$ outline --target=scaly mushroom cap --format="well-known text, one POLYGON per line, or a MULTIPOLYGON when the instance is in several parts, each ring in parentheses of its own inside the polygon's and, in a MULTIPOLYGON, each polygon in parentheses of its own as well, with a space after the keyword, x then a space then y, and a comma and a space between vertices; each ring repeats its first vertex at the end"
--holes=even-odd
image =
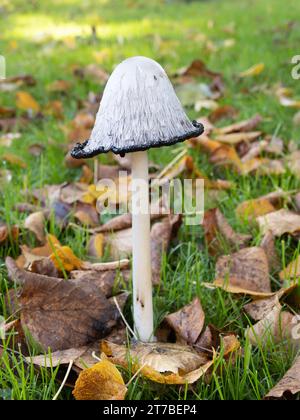
POLYGON ((154 147, 168 146, 202 134, 203 126, 195 121, 191 122, 185 113, 169 79, 164 70, 158 63, 151 59, 144 57, 132 57, 119 64, 113 72, 106 85, 97 115, 95 124, 89 140, 82 144, 77 144, 71 153, 74 158, 88 158, 110 151, 122 155, 126 153, 144 150, 154 147))

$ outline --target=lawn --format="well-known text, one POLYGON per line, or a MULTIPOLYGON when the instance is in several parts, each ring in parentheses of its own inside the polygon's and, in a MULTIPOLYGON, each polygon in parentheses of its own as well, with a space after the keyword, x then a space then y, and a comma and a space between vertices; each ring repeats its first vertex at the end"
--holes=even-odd
MULTIPOLYGON (((292 78, 291 58, 299 53, 300 26, 296 19, 300 14, 300 3, 296 0, 251 0, 147 1, 139 0, 51 1, 0 1, 0 54, 6 58, 6 77, 30 73, 37 81, 36 86, 19 88, 30 92, 43 110, 50 101, 60 101, 63 107, 63 121, 50 115, 30 122, 22 131, 22 137, 13 143, 8 152, 23 159, 26 169, 0 158, 0 169, 9 169, 13 175, 10 183, 0 184, 0 220, 10 225, 23 225, 26 214, 16 211, 15 205, 24 201, 24 189, 29 192, 47 185, 78 181, 81 176, 81 169, 68 168, 65 163, 66 128, 76 115, 78 102, 85 100, 90 92, 100 93, 105 88, 91 79, 74 77, 74 69, 95 63, 110 73, 116 64, 129 56, 140 55, 151 57, 160 63, 170 76, 196 59, 202 59, 209 69, 223 74, 225 87, 224 95, 218 101, 219 105, 231 105, 239 111, 238 120, 244 120, 258 113, 264 118, 259 128, 268 134, 279 136, 288 145, 290 139, 299 144, 300 128, 292 123, 296 109, 282 106, 270 87, 280 84, 291 89, 295 98, 300 97, 300 82, 292 78), (266 69, 257 76, 242 79, 236 76, 257 63, 264 63, 266 69), (66 93, 52 92, 49 86, 61 78, 71 83, 71 89, 66 93), (37 157, 29 153, 30 145, 44 144, 43 153, 37 157)), ((210 255, 205 245, 203 227, 183 226, 164 259, 161 287, 155 289, 154 300, 156 326, 168 312, 174 312, 191 301, 195 295, 199 297, 206 315, 206 323, 226 331, 234 331, 239 337, 243 350, 231 363, 221 358, 216 361, 209 384, 201 380, 191 387, 158 385, 139 377, 129 385, 127 399, 261 400, 290 368, 295 357, 294 348, 287 349, 286 344, 270 342, 267 347, 252 347, 244 332, 250 321, 241 310, 248 298, 238 298, 219 289, 213 290, 203 287, 202 283, 214 281, 216 259, 210 255)), ((261 238, 259 229, 236 217, 235 209, 242 202, 262 196, 280 188, 285 191, 300 190, 300 180, 289 171, 281 175, 242 175, 230 170, 217 168, 210 162, 206 154, 197 149, 189 149, 195 164, 207 177, 225 179, 234 183, 234 187, 218 196, 217 204, 206 200, 206 208, 217 205, 237 232, 253 235, 251 246, 259 245, 261 238)), ((21 354, 6 349, 0 360, 0 399, 52 399, 61 385, 55 380, 59 369, 37 370, 25 362, 21 354)), ((79 258, 87 259, 86 230, 68 228, 63 230, 54 222, 49 224, 49 232, 57 236, 62 243, 71 247, 79 258)), ((20 252, 20 246, 12 241, 0 249, 0 315, 7 316, 4 294, 12 286, 7 277, 5 259, 8 255, 16 259, 20 252)), ((299 252, 297 241, 290 237, 276 238, 276 246, 283 266, 287 265, 299 252)), ((182 149, 180 144, 169 149, 150 150, 151 160, 163 167, 182 149)), ((1 92, 0 107, 16 108, 16 92, 1 92)), ((197 112, 192 108, 187 108, 188 115, 193 119, 209 115, 211 111, 206 109, 197 112)), ((73 399, 71 389, 65 388, 58 398, 73 399)), ((279 288, 278 271, 272 274, 272 287, 279 288)), ((223 126, 232 123, 230 117, 215 124, 223 126)), ((8 149, 0 144, 0 156, 7 154, 8 149)), ((30 236, 26 245, 34 246, 34 241, 30 236)), ((109 158, 100 156, 100 163, 106 163, 109 158)))

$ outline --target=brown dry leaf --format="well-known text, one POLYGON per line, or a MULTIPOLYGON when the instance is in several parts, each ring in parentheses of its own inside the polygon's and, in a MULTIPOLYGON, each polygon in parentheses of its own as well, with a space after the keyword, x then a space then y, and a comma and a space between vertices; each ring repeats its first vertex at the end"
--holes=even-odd
POLYGON ((222 144, 221 143, 211 139, 207 136, 205 135, 203 135, 198 138, 196 138, 189 140, 190 144, 192 144, 193 147, 199 147, 210 154, 211 154, 221 147, 222 147, 222 144))
POLYGON ((19 130, 27 125, 28 121, 28 118, 22 117, 18 117, 20 118, 12 118, 0 119, 0 130, 2 130, 4 132, 10 132, 15 130, 19 130))
POLYGON ((78 348, 71 348, 64 350, 59 350, 55 352, 51 352, 51 355, 47 354, 43 354, 38 356, 30 357, 25 358, 29 363, 33 363, 34 365, 43 367, 47 368, 56 367, 62 365, 69 364, 71 360, 75 361, 81 357, 84 354, 88 347, 87 346, 83 346, 78 348))
POLYGON ((10 279, 22 285, 19 300, 21 307, 21 321, 23 328, 27 329, 34 340, 46 350, 50 347, 54 351, 83 346, 94 340, 105 337, 116 324, 119 315, 115 307, 106 299, 97 286, 89 282, 59 279, 45 276, 20 270, 12 258, 6 258, 6 264, 10 279))
POLYGON ((222 288, 226 291, 233 293, 248 294, 261 297, 271 295, 271 286, 268 261, 265 251, 261 248, 257 247, 252 247, 243 249, 236 253, 229 256, 223 256, 218 259, 216 267, 216 279, 214 285, 222 288))
POLYGON ((65 93, 68 92, 71 88, 72 86, 70 82, 65 80, 57 80, 48 85, 47 88, 49 92, 61 93, 65 93))
POLYGON ((273 205, 268 199, 264 198, 257 198, 259 199, 254 199, 246 201, 240 204, 236 209, 236 215, 240 218, 248 221, 251 223, 255 222, 257 217, 262 216, 275 211, 277 209, 273 205))
POLYGON ((165 317, 165 320, 169 325, 176 333, 179 338, 183 339, 186 343, 191 345, 195 343, 200 335, 204 326, 205 318, 205 314, 202 308, 199 298, 195 298, 191 303, 185 306, 180 310, 165 317))
POLYGON ((24 227, 30 231, 35 235, 37 239, 40 243, 44 243, 46 239, 45 230, 45 217, 43 212, 39 211, 32 214, 26 218, 24 223, 24 227))
POLYGON ((2 245, 6 243, 10 238, 14 241, 18 240, 19 234, 19 227, 15 225, 11 227, 5 224, 0 224, 0 245, 2 245))
POLYGON ((94 270, 75 270, 70 273, 70 277, 75 280, 80 280, 86 282, 91 282, 96 285, 103 294, 108 298, 112 297, 113 293, 121 291, 124 286, 124 283, 128 283, 130 278, 131 274, 130 270, 123 269, 119 269, 117 266, 115 270, 98 271, 94 270))
POLYGON ((32 249, 28 248, 25 244, 21 246, 22 254, 17 260, 17 266, 20 268, 25 268, 26 270, 30 270, 31 264, 35 263, 34 262, 43 260, 44 258, 48 258, 53 252, 54 246, 61 246, 60 243, 56 237, 52 235, 47 235, 46 239, 46 243, 44 246, 32 249))
MULTIPOLYGON (((71 168, 72 169, 81 167, 87 164, 85 159, 76 159, 71 156, 70 152, 68 152, 68 153, 65 157, 64 161, 67 168, 71 168)), ((72 146, 73 148, 73 145, 72 146)))
POLYGON ((265 399, 282 399, 289 398, 294 395, 300 392, 300 355, 295 361, 293 365, 289 371, 285 375, 279 383, 266 395, 265 399))
POLYGON ((206 243, 208 247, 209 253, 212 255, 216 255, 219 253, 224 251, 228 246, 235 249, 245 247, 249 243, 251 239, 251 235, 244 235, 236 233, 229 224, 224 216, 219 209, 215 208, 205 212, 204 217, 203 224, 205 236, 206 243))
POLYGON ((195 59, 191 64, 184 68, 180 69, 177 73, 178 76, 183 76, 198 77, 203 76, 213 78, 219 77, 222 75, 219 73, 214 72, 210 70, 209 70, 204 62, 198 59, 195 59))
POLYGON ((32 144, 28 147, 28 151, 32 156, 36 157, 40 157, 45 150, 45 146, 43 144, 39 143, 34 143, 36 144, 32 144))
POLYGON ((16 95, 16 105, 18 109, 26 111, 30 111, 36 113, 40 112, 40 106, 34 98, 28 93, 24 91, 18 91, 16 95))
MULTIPOLYGON (((53 192, 50 188, 48 192, 44 189, 44 192, 47 193, 47 198, 50 199, 52 195, 56 194, 56 201, 59 197, 62 202, 71 205, 79 201, 81 202, 85 202, 85 198, 89 193, 88 185, 79 183, 75 183, 73 184, 65 184, 61 186, 52 186, 53 192)), ((91 201, 94 202, 95 198, 93 197, 91 201)))
POLYGON ((8 118, 15 117, 16 113, 16 112, 13 108, 3 107, 5 106, 0 106, 0 117, 3 118, 8 118))
POLYGON ((28 86, 32 86, 36 85, 36 81, 32 75, 20 75, 16 76, 13 76, 3 79, 0 80, 0 85, 13 84, 17 88, 20 86, 24 85, 28 86))
POLYGON ((263 63, 259 63, 254 65, 248 69, 240 73, 239 72, 239 77, 243 78, 255 76, 259 75, 263 72, 265 68, 265 64, 263 63))
POLYGON ((265 140, 260 140, 251 144, 247 143, 243 143, 238 145, 239 152, 242 156, 241 160, 243 164, 251 160, 260 156, 262 152, 266 150, 269 143, 265 140))
POLYGON ((256 218, 262 234, 266 234, 269 230, 275 235, 273 236, 279 237, 287 233, 295 236, 299 235, 300 231, 300 215, 289 210, 281 209, 281 210, 267 214, 267 215, 256 218))
POLYGON ((91 168, 87 165, 83 165, 82 168, 82 174, 80 179, 79 182, 85 184, 90 184, 92 181, 94 177, 94 174, 91 168))
POLYGON ((122 376, 114 364, 105 359, 90 368, 83 370, 80 374, 76 382, 73 394, 76 400, 124 400, 127 390, 124 382, 122 376))
POLYGON ((264 249, 267 256, 269 262, 269 266, 270 270, 278 271, 279 270, 281 266, 281 262, 275 246, 275 237, 271 231, 268 231, 262 239, 260 246, 260 247, 264 249))
POLYGON ((181 225, 182 219, 180 215, 175 215, 164 219, 160 222, 154 224, 151 229, 151 257, 152 277, 152 281, 154 285, 158 285, 160 283, 161 273, 161 268, 164 255, 167 251, 171 241, 172 237, 176 236, 177 232, 181 225))
POLYGON ((2 160, 6 161, 7 162, 11 165, 19 167, 23 169, 25 169, 27 168, 27 164, 26 163, 23 159, 16 155, 11 153, 6 153, 2 156, 2 160))
POLYGON ((238 122, 221 128, 216 128, 215 131, 219 134, 224 134, 236 133, 253 131, 262 121, 262 117, 258 114, 256 115, 255 115, 249 119, 238 122))
POLYGON ((132 251, 132 228, 127 228, 129 229, 124 229, 119 231, 105 234, 105 244, 108 248, 112 257, 116 260, 123 258, 131 257, 132 251))
POLYGON ((131 227, 132 225, 132 215, 129 213, 125 213, 127 214, 122 214, 117 216, 113 218, 97 229, 97 232, 111 232, 126 229, 131 227))
POLYGON ((212 153, 210 158, 210 162, 216 165, 227 166, 233 166, 242 173, 242 165, 243 165, 237 153, 237 152, 233 146, 224 144, 220 147, 216 148, 212 153))
POLYGON ((64 110, 62 102, 57 100, 53 100, 55 101, 50 101, 45 107, 43 111, 46 115, 48 115, 52 116, 58 120, 63 120, 64 118, 64 110))
POLYGON ((209 115, 209 118, 212 123, 214 123, 224 118, 234 118, 238 116, 239 112, 237 109, 232 106, 228 105, 222 105, 224 106, 220 106, 209 115))
POLYGON ((88 255, 95 258, 100 258, 103 256, 104 244, 104 235, 100 233, 97 234, 92 236, 88 244, 88 255))
POLYGON ((265 158, 261 160, 261 164, 257 166, 256 174, 264 176, 265 175, 281 175, 285 173, 286 171, 285 167, 282 161, 280 160, 273 160, 265 158))
POLYGON ((295 260, 290 263, 285 269, 281 271, 280 275, 280 279, 288 284, 295 283, 297 284, 300 277, 300 256, 298 256, 295 260))
POLYGON ((286 162, 290 170, 296 177, 300 179, 300 151, 298 150, 286 157, 286 162))
POLYGON ((107 81, 109 77, 109 74, 99 66, 95 64, 90 64, 83 69, 83 73, 85 77, 86 76, 94 78, 95 80, 96 81, 102 84, 105 84, 107 81))
POLYGON ((215 137, 215 141, 231 145, 237 145, 242 142, 251 142, 257 139, 262 133, 259 131, 256 131, 252 132, 244 132, 234 133, 224 134, 220 134, 215 137))
POLYGON ((143 375, 155 382, 166 384, 178 384, 193 383, 203 376, 212 365, 214 361, 208 361, 207 357, 201 355, 194 351, 191 347, 167 343, 143 343, 139 342, 131 345, 130 350, 126 346, 122 346, 105 341, 102 341, 101 350, 115 363, 127 367, 130 358, 132 362, 134 371, 140 370, 143 375))
POLYGON ((250 317, 256 321, 259 321, 265 318, 274 308, 275 307, 279 305, 279 298, 278 294, 273 295, 275 296, 271 296, 263 299, 259 299, 255 300, 244 306, 244 310, 250 317))
POLYGON ((251 343, 256 346, 267 346, 271 339, 275 344, 280 343, 285 340, 297 346, 300 346, 300 337, 296 338, 293 332, 296 325, 295 322, 295 316, 291 313, 283 310, 283 309, 279 302, 265 317, 256 324, 246 330, 246 335, 248 336, 251 343))

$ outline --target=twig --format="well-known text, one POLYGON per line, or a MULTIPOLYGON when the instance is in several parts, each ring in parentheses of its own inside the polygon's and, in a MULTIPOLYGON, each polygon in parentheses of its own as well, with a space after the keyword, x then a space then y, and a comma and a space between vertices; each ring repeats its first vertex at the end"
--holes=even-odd
POLYGON ((113 297, 113 300, 118 310, 123 321, 130 332, 135 339, 137 342, 138 340, 138 339, 136 335, 129 325, 125 318, 123 314, 116 298, 117 297, 113 297))
POLYGON ((63 388, 64 387, 69 375, 74 362, 74 360, 71 360, 68 367, 66 374, 63 380, 59 389, 53 398, 53 401, 57 399, 61 392, 63 388))

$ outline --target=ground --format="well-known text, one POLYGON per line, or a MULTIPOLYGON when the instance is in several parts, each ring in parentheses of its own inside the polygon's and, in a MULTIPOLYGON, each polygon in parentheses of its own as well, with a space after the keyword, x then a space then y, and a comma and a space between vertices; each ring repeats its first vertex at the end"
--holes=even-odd
MULTIPOLYGON (((71 80, 72 88, 70 94, 58 99, 63 100, 65 123, 74 118, 78 99, 85 99, 89 91, 99 92, 99 86, 92 82, 74 81, 72 68, 96 62, 110 72, 116 63, 129 56, 144 55, 158 60, 170 75, 196 58, 203 59, 209 68, 223 73, 227 92, 219 103, 232 105, 240 111, 239 119, 248 118, 259 112, 264 118, 262 127, 266 133, 280 135, 286 142, 290 140, 299 141, 299 131, 291 122, 295 111, 281 106, 274 95, 246 90, 254 85, 282 83, 300 95, 300 83, 291 78, 291 58, 299 52, 300 26, 291 22, 300 14, 300 3, 295 0, 253 0, 145 1, 141 0, 51 1, 0 1, 0 52, 6 59, 8 76, 24 73, 33 75, 39 82, 29 91, 41 105, 58 96, 45 88, 56 79, 71 80), (236 74, 259 62, 265 63, 265 70, 254 83, 252 78, 238 81, 236 74), (217 51, 207 49, 207 40, 217 45, 230 38, 236 39, 232 48, 219 47, 217 51), (96 41, 91 36, 91 24, 98 28, 96 41)), ((156 324, 166 313, 180 308, 196 295, 200 297, 209 324, 237 332, 245 352, 232 365, 220 362, 214 368, 210 384, 201 381, 191 388, 154 385, 145 380, 136 380, 129 386, 128 399, 242 399, 259 400, 275 385, 291 365, 294 354, 283 346, 271 344, 269 349, 252 348, 243 335, 248 321, 241 311, 242 302, 221 291, 206 290, 200 283, 213 280, 215 261, 208 253, 204 245, 202 227, 184 227, 165 259, 162 277, 162 287, 155 291, 156 324)), ((23 158, 29 166, 25 169, 13 167, 13 180, 0 193, 0 215, 2 220, 11 224, 21 224, 23 216, 13 210, 14 204, 23 201, 22 190, 78 179, 81 171, 64 166, 64 152, 59 146, 66 140, 59 120, 48 118, 29 125, 22 135, 22 141, 15 143, 10 152, 23 158), (28 154, 28 145, 42 142, 47 148, 40 159, 28 154)), ((56 371, 38 373, 33 366, 28 366, 15 354, 9 366, 6 358, 0 369, 0 398, 27 399, 52 399, 60 385, 55 381, 56 371)), ((249 233, 249 225, 236 219, 234 210, 238 204, 248 199, 258 197, 280 187, 286 191, 299 188, 299 183, 290 173, 280 176, 240 176, 231 171, 222 171, 219 175, 234 182, 236 187, 222 198, 218 205, 233 226, 242 233, 249 233)), ((82 233, 67 230, 62 234, 54 224, 50 229, 82 257, 86 254, 82 233)), ((8 283, 4 260, 7 255, 16 256, 19 251, 15 246, 0 248, 0 286, 3 293, 8 289, 8 283)), ((209 176, 217 174, 205 155, 191 151, 201 171, 209 176)), ((282 260, 289 259, 296 249, 289 239, 276 241, 282 260)), ((155 163, 165 164, 170 161, 170 150, 151 150, 151 158, 155 163)), ((1 106, 15 106, 15 93, 1 93, 1 106)), ((4 298, 0 295, 0 314, 6 314, 4 298)), ((73 398, 67 388, 59 398, 73 398)), ((252 245, 258 244, 261 236, 257 230, 252 245)), ((201 116, 192 110, 187 110, 192 118, 201 116)), ((7 151, 0 146, 0 156, 7 151)), ((0 161, 2 168, 10 165, 0 161)), ((202 116, 210 111, 201 111, 202 116)))

